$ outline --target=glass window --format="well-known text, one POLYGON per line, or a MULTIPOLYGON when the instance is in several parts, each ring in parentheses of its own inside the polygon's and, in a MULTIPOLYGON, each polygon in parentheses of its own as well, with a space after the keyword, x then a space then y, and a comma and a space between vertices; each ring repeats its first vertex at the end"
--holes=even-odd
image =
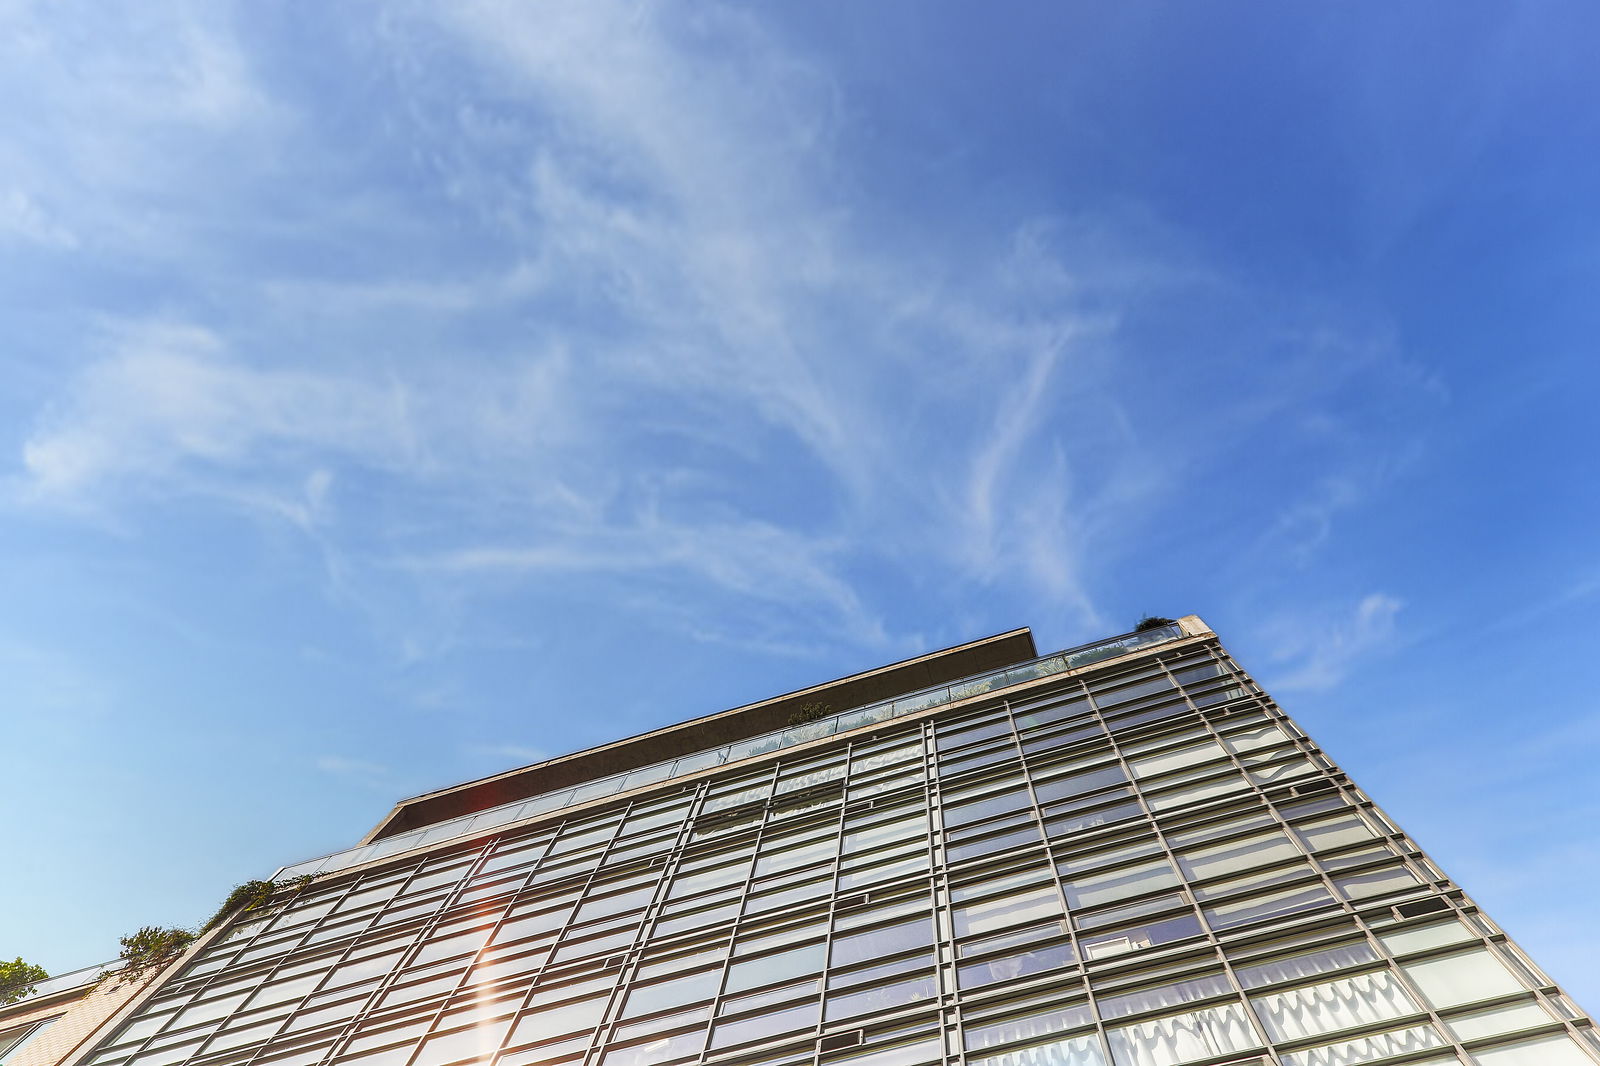
POLYGON ((812 1028, 817 1024, 818 1005, 814 1000, 741 1019, 717 1023, 713 1034, 710 1047, 719 1048, 776 1036, 783 1033, 812 1028))
POLYGON ((1241 1005, 1230 1004, 1107 1030, 1107 1036, 1116 1066, 1171 1066, 1248 1050, 1260 1046, 1241 1005))
POLYGON ((509 952, 487 953, 478 960, 469 973, 467 980, 468 985, 487 984, 531 973, 539 969, 549 953, 548 949, 525 950, 520 945, 509 952))
POLYGON ((1036 782, 1035 791, 1041 804, 1063 800, 1126 782, 1128 778, 1120 766, 1110 764, 1096 769, 1051 778, 1036 782))
POLYGON ((1592 1062, 1568 1036, 1552 1035, 1473 1052, 1473 1057, 1479 1066, 1592 1066, 1592 1062))
POLYGON ((1109 690, 1103 690, 1095 685, 1094 694, 1095 704, 1104 709, 1145 697, 1169 693, 1173 690, 1172 681, 1165 676, 1159 675, 1149 679, 1109 690))
POLYGON ((1179 729, 1166 731, 1155 737, 1124 742, 1120 746, 1125 755, 1131 758, 1145 755, 1155 751, 1171 748, 1184 741, 1202 741, 1211 739, 1211 734, 1205 723, 1196 721, 1179 729))
POLYGON ((1152 810, 1159 812, 1194 805, 1215 798, 1246 790, 1249 784, 1237 773, 1226 773, 1219 777, 1195 784, 1186 784, 1181 787, 1162 791, 1147 797, 1147 801, 1152 810))
POLYGON ((1179 880, 1168 862, 1160 860, 1098 874, 1082 876, 1064 884, 1068 905, 1075 910, 1089 907, 1149 891, 1179 886, 1179 880))
POLYGON ((841 779, 846 775, 847 767, 841 753, 835 752, 823 758, 809 761, 802 765, 786 766, 778 779, 775 791, 778 795, 819 787, 841 779))
POLYGON ((652 953, 640 967, 634 980, 647 981, 663 976, 700 968, 722 961, 727 955, 725 933, 714 937, 709 941, 680 954, 668 955, 661 952, 652 953))
POLYGON ((886 862, 878 862, 878 856, 867 856, 853 864, 848 869, 842 868, 837 879, 837 892, 845 893, 926 872, 930 866, 930 859, 926 845, 921 845, 915 853, 905 858, 895 858, 886 862), (866 863, 878 863, 870 866, 866 863))
POLYGON ((411 1066, 435 1066, 464 1059, 474 1058, 487 1061, 498 1050, 512 1020, 507 1017, 448 1032, 433 1034, 423 1041, 411 1066))
POLYGON ((721 968, 714 968, 650 984, 636 986, 629 991, 622 1017, 631 1018, 710 999, 716 995, 721 976, 721 968))
POLYGON ((873 777, 852 779, 850 786, 850 797, 852 801, 893 792, 916 785, 920 785, 923 779, 921 767, 914 767, 901 772, 873 777))
POLYGON ((992 714, 976 720, 970 719, 953 725, 941 727, 938 731, 938 748, 942 752, 1001 737, 1011 737, 1011 728, 1008 716, 1003 711, 998 714, 992 714))
POLYGON ((1164 835, 1171 846, 1178 851, 1207 845, 1219 841, 1224 837, 1240 836, 1252 830, 1264 830, 1278 827, 1272 816, 1263 810, 1252 810, 1242 814, 1236 813, 1219 821, 1212 819, 1199 824, 1191 824, 1165 830, 1164 835))
POLYGON ((960 943, 958 953, 960 957, 965 958, 1023 947, 1064 935, 1068 926, 1064 921, 1055 920, 1019 929, 1013 929, 1001 934, 966 940, 960 943))
POLYGON ((1057 867, 1059 874, 1068 879, 1087 870, 1163 855, 1158 842, 1153 838, 1128 841, 1125 837, 1122 842, 1110 847, 1069 856, 1059 861, 1057 867))
POLYGON ((648 905, 656 890, 655 884, 651 883, 643 887, 589 899, 578 910, 573 917, 574 924, 580 923, 625 912, 638 912, 648 905))
POLYGON ((835 935, 840 935, 842 931, 860 929, 869 926, 885 924, 895 919, 926 916, 929 908, 927 897, 922 891, 901 895, 894 900, 880 899, 876 905, 869 907, 855 906, 846 901, 838 908, 834 918, 835 935))
POLYGON ((1268 1035, 1274 1041, 1297 1041, 1351 1028, 1379 1023, 1419 1012, 1420 1008, 1411 1000, 1392 973, 1382 970, 1343 978, 1319 984, 1253 997, 1250 1002, 1268 1035))
POLYGON ((929 971, 888 984, 840 993, 832 992, 828 995, 824 1012, 824 1020, 829 1021, 869 1014, 878 1014, 899 1009, 914 1003, 933 999, 938 994, 933 974, 929 971))
POLYGON ((1206 658, 1195 664, 1194 660, 1182 659, 1168 664, 1179 684, 1186 685, 1222 675, 1223 671, 1220 665, 1214 660, 1206 658))
POLYGON ((1444 956, 1399 964, 1434 1008, 1444 1008, 1523 991, 1523 986, 1504 963, 1486 948, 1481 947, 1444 956))
MULTIPOLYGON (((1281 1056, 1285 1066, 1349 1066, 1440 1047, 1447 1042, 1431 1026, 1424 1025, 1281 1056)), ((1456 1063, 1454 1056, 1441 1059, 1428 1059, 1428 1063, 1456 1063)), ((1412 1066, 1425 1066, 1422 1062, 1412 1066)))
POLYGON ((1028 868, 999 875, 991 874, 952 884, 950 891, 952 900, 959 903, 966 902, 978 897, 992 895, 1008 889, 1013 889, 1050 882, 1052 870, 1049 866, 1028 868))
POLYGON ((1379 933, 1379 938, 1391 952, 1397 956, 1465 942, 1477 941, 1480 937, 1458 920, 1451 920, 1424 925, 1406 925, 1397 930, 1379 933))
POLYGON ((1290 865, 1241 875, 1226 881, 1211 883, 1193 890, 1196 899, 1203 901, 1241 894, 1251 890, 1307 878, 1313 873, 1310 866, 1303 861, 1290 865))
POLYGON ((822 972, 826 944, 819 942, 772 954, 735 961, 729 968, 726 990, 729 994, 822 972))
POLYGON ((824 1056, 821 1061, 824 1066, 924 1066, 940 1061, 941 1047, 939 1036, 935 1034, 865 1051, 824 1056))
POLYGON ((1189 706, 1183 702, 1174 700, 1163 705, 1141 710, 1149 701, 1144 701, 1128 704, 1118 709, 1119 714, 1107 716, 1107 726, 1114 733, 1124 732, 1143 725, 1169 718, 1184 717, 1192 718, 1189 706))
POLYGON ((755 864, 754 875, 759 878, 784 871, 811 865, 832 858, 838 847, 835 827, 829 826, 830 834, 824 837, 812 839, 813 833, 785 837, 776 842, 780 847, 765 846, 755 864))
POLYGON ((1100 959, 1201 935, 1203 931, 1197 918, 1191 913, 1186 912, 1171 917, 1080 938, 1080 944, 1087 959, 1100 959))
POLYGON ((1129 764, 1136 778, 1145 778, 1206 763, 1223 757, 1225 753, 1216 740, 1209 740, 1190 744, 1165 752, 1130 760, 1129 764))
POLYGON ((1380 956, 1364 941, 1353 941, 1348 943, 1256 963, 1235 966, 1235 974, 1243 987, 1250 989, 1272 984, 1284 983, 1377 961, 1380 956))
POLYGON ((605 1010, 607 996, 601 996, 545 1007, 538 1007, 520 1017, 511 1033, 510 1044, 527 1043, 593 1028, 598 1024, 605 1010))
POLYGON ((1301 853, 1281 831, 1274 830, 1223 843, 1189 848, 1177 855, 1178 862, 1186 877, 1193 881, 1228 875, 1253 868, 1300 857, 1301 853))
POLYGON ((986 820, 1022 809, 1032 809, 1032 799, 1025 787, 1019 786, 964 802, 946 803, 943 810, 944 827, 951 829, 986 820))
POLYGON ((916 738, 902 739, 892 742, 894 746, 886 747, 876 745, 859 748, 852 758, 851 765, 851 774, 862 774, 910 760, 919 759, 922 755, 922 745, 916 738))
POLYGON ((1357 811, 1349 810, 1331 816, 1302 823, 1292 827, 1291 831, 1307 849, 1312 851, 1327 850, 1374 839, 1378 834, 1357 811))
POLYGON ((1091 1023, 1093 1019, 1090 1009, 1085 1003, 1076 1003, 983 1024, 968 1023, 965 1027, 964 1046, 970 1052, 1029 1038, 1050 1035, 1091 1023))
POLYGON ((1223 742, 1232 752, 1241 753, 1288 744, 1290 739, 1277 725, 1263 725, 1254 728, 1231 732, 1223 737, 1223 742))
POLYGON ((1422 884, 1416 875, 1401 864, 1390 867, 1366 872, 1335 877, 1333 882, 1347 899, 1358 900, 1416 888, 1422 884))
POLYGON ((842 853, 848 855, 892 843, 927 839, 929 831, 926 814, 916 812, 847 829, 843 836, 842 853))
POLYGON ((678 907, 671 916, 665 916, 656 922, 651 935, 663 937, 691 930, 730 922, 739 915, 740 905, 736 900, 707 908, 689 911, 685 906, 678 907))
POLYGON ((1019 730, 1031 729, 1075 718, 1088 718, 1090 711, 1087 700, 1079 696, 1064 698, 1058 695, 1042 701, 1027 702, 1016 705, 1014 709, 1016 725, 1019 730))
POLYGON ((827 897, 831 888, 832 879, 828 868, 803 875, 797 879, 793 877, 777 879, 770 882, 757 883, 745 898, 744 911, 746 915, 760 914, 801 903, 819 901, 827 897))
POLYGON ((1097 1036, 1087 1035, 1054 1040, 1005 1053, 998 1056, 979 1059, 968 1057, 969 1066, 1031 1066, 1034 1062, 1051 1066, 1103 1066, 1106 1062, 1097 1036))
MULTIPOLYGON (((1259 785, 1268 786, 1288 779, 1319 773, 1318 768, 1306 758, 1296 758, 1285 762, 1248 770, 1250 778, 1259 785)), ((1247 765, 1255 761, 1247 758, 1247 765)), ((1276 757, 1277 752, 1270 757, 1276 757)))
MULTIPOLYGON (((1122 799, 1115 802, 1090 809, 1055 815, 1047 814, 1045 825, 1047 834, 1052 837, 1061 837, 1087 829, 1140 817, 1145 813, 1136 801, 1129 799, 1122 799)), ((1113 795, 1126 792, 1118 789, 1113 795)), ((1110 798, 1103 795, 1100 799, 1110 798)))
POLYGON ((1008 762, 1015 763, 1019 757, 1015 744, 1009 742, 1002 745, 997 744, 979 749, 970 749, 944 757, 941 761, 939 772, 942 777, 953 777, 986 767, 993 767, 1008 762))
POLYGON ((705 1041, 705 1030, 700 1028, 621 1048, 608 1049, 601 1060, 603 1066, 656 1066, 694 1056, 703 1048, 705 1041))
POLYGON ((756 1010, 772 1009, 776 1005, 783 1005, 802 999, 814 1006, 817 1002, 817 993, 820 986, 820 978, 812 977, 801 981, 744 995, 723 997, 718 1012, 722 1016, 741 1015, 756 1010))
POLYGON ((1093 738, 1097 740, 1103 737, 1105 729, 1096 722, 1088 720, 1082 720, 1058 727, 1042 728, 1027 731, 1022 734, 1021 747, 1036 762, 1052 755, 1059 750, 1093 738))
POLYGON ((1053 886, 1046 885, 1023 892, 955 907, 953 911, 955 935, 960 938, 987 933, 1009 926, 1060 917, 1064 914, 1059 895, 1053 886))
POLYGON ((920 917, 914 920, 837 938, 832 945, 831 966, 835 968, 852 965, 932 945, 934 941, 932 925, 928 918, 920 917))
POLYGON ((733 790, 719 789, 718 793, 710 795, 705 800, 701 810, 702 815, 735 808, 765 800, 772 792, 772 784, 768 779, 733 790))
POLYGON ((1002 852, 1014 852, 1038 843, 1042 840, 1041 832, 1036 826, 1028 825, 1012 831, 984 837, 963 843, 952 842, 946 846, 946 857, 949 862, 954 863, 1002 852))
POLYGON ((1459 1040, 1467 1041, 1551 1024, 1551 1014, 1536 1002, 1525 1002, 1480 1010, 1446 1019, 1446 1026, 1459 1040))
POLYGON ((1097 1005, 1102 1018, 1110 1020, 1144 1012, 1168 1008, 1232 992, 1233 986, 1224 973, 1217 972, 1135 991, 1098 997, 1097 1005))
POLYGON ((1070 965, 1076 961, 1075 954, 1069 941, 1061 940, 1054 943, 1033 944, 1024 949, 1018 950, 996 957, 958 967, 958 983, 964 989, 978 988, 991 984, 1020 978, 1070 965))
POLYGON ((1395 859, 1395 853, 1386 843, 1377 843, 1327 856, 1319 857, 1318 865, 1323 869, 1329 871, 1341 871, 1371 864, 1386 859, 1391 860, 1395 859))
POLYGON ((1252 922, 1318 908, 1335 902, 1320 883, 1311 883, 1202 907, 1202 912, 1213 929, 1219 931, 1252 922))

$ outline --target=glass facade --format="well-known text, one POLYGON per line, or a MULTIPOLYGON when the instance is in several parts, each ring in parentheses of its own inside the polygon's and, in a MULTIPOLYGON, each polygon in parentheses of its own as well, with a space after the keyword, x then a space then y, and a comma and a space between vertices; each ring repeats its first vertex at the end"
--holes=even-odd
POLYGON ((1590 1022, 1264 695, 1210 636, 1158 642, 1117 660, 1013 684, 647 786, 324 876, 268 914, 246 916, 210 942, 86 1060, 94 1066, 351 1063, 366 1066, 668 1066, 672 1064, 880 1066, 1179 1066, 1185 1064, 1565 1066, 1600 1062, 1590 1022))

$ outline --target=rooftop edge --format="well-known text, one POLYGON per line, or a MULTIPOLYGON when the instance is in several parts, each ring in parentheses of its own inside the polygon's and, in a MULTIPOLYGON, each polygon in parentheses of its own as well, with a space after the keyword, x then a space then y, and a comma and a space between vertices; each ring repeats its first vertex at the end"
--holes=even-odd
POLYGON ((1022 627, 766 699, 400 801, 360 843, 365 845, 392 835, 575 784, 780 729, 803 703, 820 702, 842 709, 861 706, 1031 660, 1038 656, 1030 627, 1022 627))

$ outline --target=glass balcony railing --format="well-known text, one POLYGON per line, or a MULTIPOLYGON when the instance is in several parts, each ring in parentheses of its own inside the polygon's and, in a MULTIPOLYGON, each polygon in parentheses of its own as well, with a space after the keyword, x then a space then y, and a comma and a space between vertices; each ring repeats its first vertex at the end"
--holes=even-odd
POLYGON ((35 984, 32 990, 25 999, 34 999, 52 995, 94 983, 103 973, 120 969, 123 964, 121 959, 83 968, 52 976, 35 984))
POLYGON ((1054 653, 1029 662, 952 682, 753 738, 706 750, 405 832, 375 842, 279 869, 274 879, 329 873, 440 841, 487 831, 525 818, 760 755, 1036 679, 1062 673, 1181 636, 1179 626, 1168 625, 1054 653))

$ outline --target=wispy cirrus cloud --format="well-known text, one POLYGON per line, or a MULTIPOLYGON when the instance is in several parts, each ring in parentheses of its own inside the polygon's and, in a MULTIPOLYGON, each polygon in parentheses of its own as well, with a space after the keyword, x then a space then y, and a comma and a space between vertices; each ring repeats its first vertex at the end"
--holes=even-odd
POLYGON ((316 757, 312 764, 319 772, 349 781, 368 788, 388 790, 393 787, 392 772, 389 766, 368 760, 339 755, 327 754, 316 757))
MULTIPOLYGON (((361 101, 383 119, 353 131, 286 78, 283 57, 253 54, 236 19, 178 9, 182 32, 105 80, 62 93, 58 119, 83 110, 130 78, 151 81, 139 104, 110 108, 106 132, 63 137, 56 155, 114 156, 124 168, 89 208, 59 218, 64 233, 93 230, 98 210, 170 221, 106 245, 111 263, 205 270, 205 287, 175 286, 160 312, 103 314, 21 442, 20 496, 35 504, 123 514, 174 497, 288 522, 313 537, 346 596, 358 601, 403 576, 423 589, 475 590, 582 575, 629 585, 676 626, 773 647, 814 640, 816 632, 879 648, 902 642, 892 600, 863 584, 863 573, 1024 596, 1069 631, 1103 630, 1106 575, 1181 484, 1268 422, 1349 381, 1349 365, 1278 377, 1215 420, 1169 400, 1184 388, 1119 364, 1130 352, 1122 328, 1154 303, 1227 286, 1194 254, 1146 218, 1021 216, 992 239, 907 238, 879 225, 843 167, 837 141, 848 119, 833 77, 742 10, 711 6, 687 21, 608 1, 538 10, 486 1, 394 16, 369 40, 331 13, 324 29, 389 95, 361 101), (139 141, 145 130, 158 142, 232 146, 252 164, 220 181, 178 170, 139 141), (282 182, 304 183, 290 211, 273 212, 282 182), (686 592, 710 595, 699 623, 683 617, 686 592)), ((27 56, 33 76, 61 78, 37 52, 27 56)))
POLYGON ((1280 616, 1267 629, 1271 655, 1279 664, 1270 675, 1269 687, 1274 691, 1324 690, 1335 686, 1365 656, 1393 649, 1397 635, 1397 617, 1405 605, 1401 599, 1382 591, 1364 595, 1355 605, 1314 615, 1280 616))

